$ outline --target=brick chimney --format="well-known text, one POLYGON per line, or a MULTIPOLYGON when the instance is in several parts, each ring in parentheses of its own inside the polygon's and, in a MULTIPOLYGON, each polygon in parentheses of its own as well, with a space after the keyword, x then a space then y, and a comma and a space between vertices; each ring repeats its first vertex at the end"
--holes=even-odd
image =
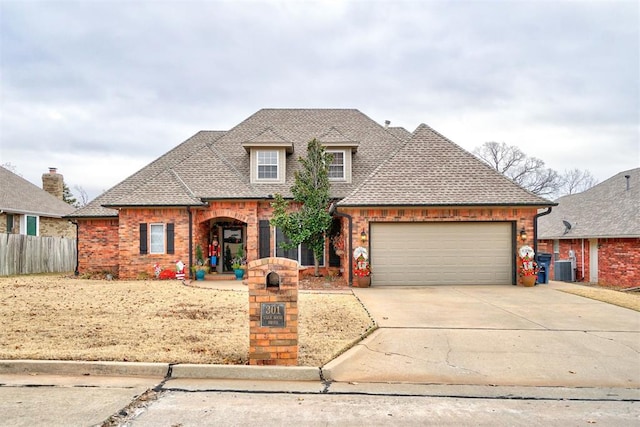
POLYGON ((63 200, 63 175, 57 173, 57 168, 53 167, 49 167, 49 172, 42 175, 43 190, 44 190, 51 194, 58 199, 63 200))

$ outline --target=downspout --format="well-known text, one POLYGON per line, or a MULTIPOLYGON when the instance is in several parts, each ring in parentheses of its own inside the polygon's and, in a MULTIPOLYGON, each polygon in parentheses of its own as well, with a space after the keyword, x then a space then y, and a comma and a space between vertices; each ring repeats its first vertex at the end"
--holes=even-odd
POLYGON ((534 247, 533 247, 536 258, 537 258, 538 250, 538 218, 549 214, 552 212, 552 207, 548 207, 548 211, 539 213, 534 216, 534 247))
POLYGON ((189 247, 189 263, 187 268, 189 272, 189 278, 193 280, 193 272, 191 271, 191 267, 193 264, 192 254, 193 252, 193 244, 192 240, 193 236, 192 213, 190 206, 187 206, 188 218, 188 231, 189 237, 188 235, 189 247))
POLYGON ((71 223, 75 225, 76 231, 76 264, 74 274, 75 276, 79 276, 79 225, 77 221, 76 222, 72 221, 68 221, 71 223))
POLYGON ((349 232, 348 247, 348 255, 347 259, 348 263, 348 285, 352 286, 353 279, 352 262, 352 232, 353 228, 352 221, 352 217, 345 213, 338 212, 335 203, 330 206, 329 213, 339 217, 343 217, 348 219, 349 232))

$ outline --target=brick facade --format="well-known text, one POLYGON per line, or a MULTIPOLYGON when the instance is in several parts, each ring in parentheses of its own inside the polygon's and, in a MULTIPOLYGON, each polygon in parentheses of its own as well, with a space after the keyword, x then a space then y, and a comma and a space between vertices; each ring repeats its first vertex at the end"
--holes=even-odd
POLYGON ((250 338, 249 365, 281 365, 288 366, 297 365, 298 349, 298 265, 296 261, 284 258, 271 257, 252 261, 247 265, 248 271, 249 303, 250 338), (282 318, 283 324, 269 326, 269 322, 262 319, 262 304, 282 304, 282 311, 277 311, 275 319, 282 318), (268 276, 273 274, 279 282, 269 283, 268 276))
MULTIPOLYGON (((598 268, 597 284, 604 286, 622 287, 626 288, 640 286, 640 238, 606 238, 597 240, 598 250, 598 258, 597 262, 598 268)), ((554 265, 553 260, 557 259, 564 260, 569 259, 569 251, 573 250, 576 257, 576 282, 593 282, 590 273, 591 255, 591 243, 589 239, 563 239, 558 241, 558 251, 554 253, 554 240, 541 240, 538 244, 538 252, 545 252, 553 254, 551 270, 548 276, 552 281, 554 274, 554 265)))
POLYGON ((80 273, 108 272, 117 275, 119 266, 118 255, 119 242, 118 227, 118 219, 93 219, 89 220, 78 220, 78 264, 80 273))
MULTIPOLYGON (((80 221, 80 272, 99 271, 115 271, 121 279, 134 279, 142 274, 153 275, 153 267, 157 262, 163 268, 175 268, 175 260, 182 260, 185 265, 189 266, 189 213, 186 208, 163 208, 153 209, 120 209, 119 219, 80 221), (140 254, 140 223, 175 224, 175 250, 173 254, 140 254)), ((369 234, 369 222, 508 221, 515 223, 514 246, 518 247, 524 244, 533 245, 533 218, 537 211, 533 208, 477 208, 461 207, 421 209, 408 207, 404 208, 376 208, 372 209, 340 208, 339 212, 352 216, 352 230, 351 241, 352 249, 361 245, 360 234, 363 229, 369 234), (526 242, 519 241, 518 235, 523 226, 528 237, 526 242)), ((270 201, 261 200, 245 201, 214 201, 206 208, 191 209, 193 241, 191 261, 195 263, 195 250, 198 243, 206 251, 210 239, 209 230, 211 220, 233 219, 246 225, 246 254, 248 262, 259 257, 259 220, 270 220, 272 213, 270 201)), ((348 277, 349 254, 348 245, 341 257, 341 266, 348 277)), ((342 220, 342 235, 349 236, 348 221, 342 220)), ((274 245, 271 241, 269 255, 274 257, 274 245)))
MULTIPOLYGON (((369 235, 369 222, 414 222, 489 221, 512 221, 516 227, 514 246, 519 247, 523 245, 533 246, 533 219, 538 210, 534 208, 515 208, 495 207, 473 208, 465 207, 431 208, 414 208, 410 207, 400 208, 381 208, 365 209, 340 207, 339 211, 352 217, 353 234, 351 238, 352 248, 363 245, 359 237, 363 229, 369 235), (528 239, 523 242, 519 238, 519 231, 524 227, 528 239)), ((364 245, 369 250, 369 240, 364 245)))
MULTIPOLYGON (((39 218, 39 236, 48 237, 61 237, 75 239, 76 237, 76 230, 75 225, 71 224, 67 219, 61 218, 53 218, 41 216, 39 218)), ((7 230, 7 214, 3 212, 0 216, 0 233, 11 233, 20 234, 20 223, 22 214, 13 214, 14 221, 12 230, 7 230)))
POLYGON ((39 217, 39 235, 41 236, 62 237, 76 239, 76 227, 66 219, 57 218, 39 217))

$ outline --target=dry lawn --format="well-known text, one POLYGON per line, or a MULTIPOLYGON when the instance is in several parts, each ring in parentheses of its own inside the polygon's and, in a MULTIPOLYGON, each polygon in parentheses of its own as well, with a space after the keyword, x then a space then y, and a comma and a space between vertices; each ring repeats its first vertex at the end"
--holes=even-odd
POLYGON ((588 286, 584 286, 579 288, 559 289, 564 292, 577 295, 588 298, 631 309, 636 311, 640 311, 640 294, 628 291, 626 292, 615 290, 588 286))
MULTIPOLYGON (((248 359, 248 297, 246 291, 214 290, 185 286, 179 281, 112 281, 84 280, 52 275, 0 277, 0 359, 102 360, 111 361, 234 364, 246 364, 248 359)), ((326 293, 317 292, 299 294, 299 364, 305 366, 321 366, 357 341, 373 327, 373 322, 358 300, 350 293, 326 293)))

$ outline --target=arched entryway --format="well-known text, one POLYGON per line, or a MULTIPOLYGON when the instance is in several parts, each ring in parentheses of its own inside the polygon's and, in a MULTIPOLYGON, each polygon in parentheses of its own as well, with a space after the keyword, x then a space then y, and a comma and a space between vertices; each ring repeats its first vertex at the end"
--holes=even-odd
POLYGON ((212 273, 232 273, 234 261, 239 260, 242 264, 246 264, 247 258, 247 224, 240 220, 229 217, 216 217, 207 220, 202 224, 207 238, 208 258, 208 262, 212 273))

